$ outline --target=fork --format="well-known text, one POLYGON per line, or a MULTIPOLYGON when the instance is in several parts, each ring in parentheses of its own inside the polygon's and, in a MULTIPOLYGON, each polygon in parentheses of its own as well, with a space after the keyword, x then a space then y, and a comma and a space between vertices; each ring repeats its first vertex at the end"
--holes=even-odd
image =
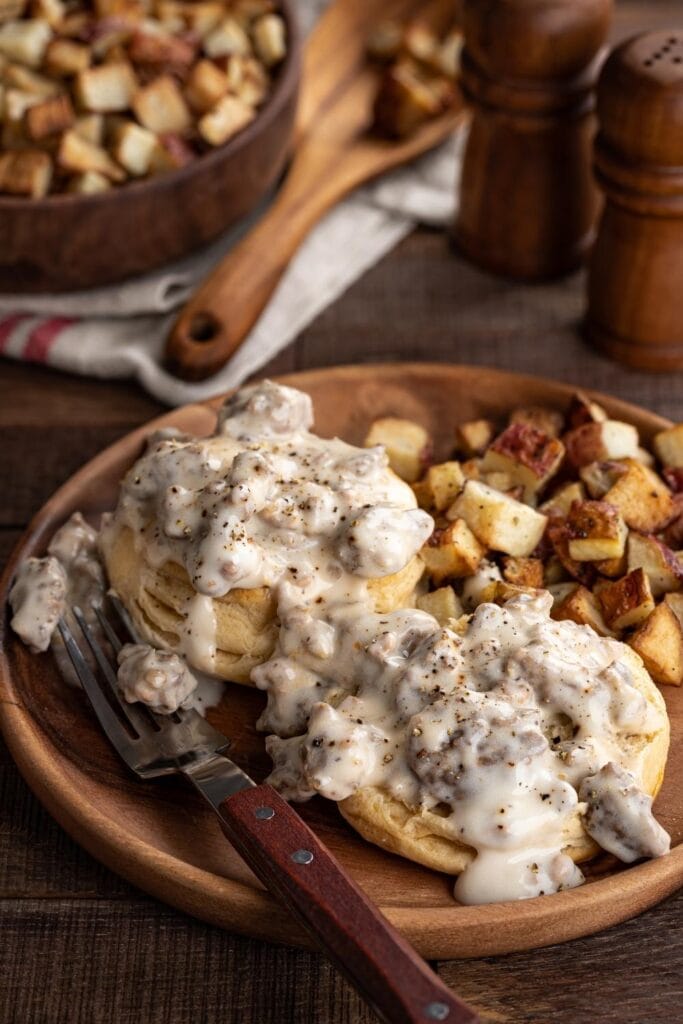
MULTIPOLYGON (((58 625, 66 650, 102 728, 121 758, 140 779, 153 779, 177 773, 186 778, 218 815, 223 833, 268 890, 281 901, 387 1024, 428 1024, 435 1021, 451 1024, 478 1024, 478 1015, 450 991, 372 902, 294 810, 268 783, 257 784, 224 754, 231 743, 194 710, 179 711, 171 715, 157 715, 143 705, 126 703, 118 691, 116 668, 79 606, 71 609, 99 671, 94 670, 64 617, 58 625)), ((102 610, 94 606, 93 611, 115 656, 123 645, 116 630, 102 610)), ((135 631, 124 607, 115 595, 110 595, 111 603, 128 634, 135 640, 135 631)))

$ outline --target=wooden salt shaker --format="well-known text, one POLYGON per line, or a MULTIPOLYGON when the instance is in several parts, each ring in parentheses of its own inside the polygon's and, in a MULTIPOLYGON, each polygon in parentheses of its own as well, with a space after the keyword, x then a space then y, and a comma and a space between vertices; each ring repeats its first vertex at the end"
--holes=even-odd
POLYGON ((592 342, 603 351, 630 366, 652 370, 683 369, 683 30, 649 33, 630 40, 616 48, 605 65, 599 81, 597 105, 600 128, 595 147, 595 169, 607 198, 589 268, 587 331, 592 342))
POLYGON ((530 280, 557 277, 577 266, 592 243, 599 200, 591 172, 592 140, 594 129, 594 88, 611 19, 612 0, 463 0, 464 47, 461 59, 461 85, 474 110, 464 160, 460 191, 460 206, 453 232, 456 246, 472 261, 501 275, 530 280))

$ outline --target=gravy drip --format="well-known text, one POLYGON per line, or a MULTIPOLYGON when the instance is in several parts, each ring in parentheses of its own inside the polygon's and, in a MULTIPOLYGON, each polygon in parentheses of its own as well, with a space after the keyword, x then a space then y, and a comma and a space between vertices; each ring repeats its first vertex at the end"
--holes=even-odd
POLYGON ((362 605, 328 607, 320 614, 302 610, 284 617, 274 658, 254 670, 251 677, 269 696, 260 726, 274 734, 265 741, 275 764, 270 780, 291 799, 304 800, 317 793, 339 802, 366 786, 377 787, 410 807, 439 813, 450 835, 477 853, 458 879, 454 893, 463 904, 527 898, 572 887, 583 882, 583 875, 563 850, 577 834, 577 813, 583 813, 590 834, 618 855, 652 856, 667 852, 669 839, 651 815, 651 801, 638 787, 646 744, 666 723, 664 713, 653 707, 635 686, 620 644, 572 622, 550 620, 551 596, 545 593, 537 597, 521 596, 503 606, 481 604, 462 637, 419 610, 403 610, 380 616, 362 605), (604 781, 616 774, 630 783, 626 798, 613 798, 604 781))
POLYGON ((124 697, 130 703, 140 701, 159 713, 169 713, 192 706, 192 696, 197 686, 197 680, 188 668, 186 662, 178 655, 168 651, 158 650, 147 644, 125 644, 118 653, 118 683, 124 697))

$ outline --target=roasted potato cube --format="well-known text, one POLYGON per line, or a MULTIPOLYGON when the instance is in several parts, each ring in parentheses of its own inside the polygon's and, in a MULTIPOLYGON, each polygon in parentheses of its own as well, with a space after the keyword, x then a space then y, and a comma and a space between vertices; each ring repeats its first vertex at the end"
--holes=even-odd
POLYGON ((369 35, 366 46, 368 56, 373 60, 387 63, 397 56, 401 47, 403 39, 403 30, 397 21, 390 20, 379 23, 369 35))
POLYGON ((415 604, 417 608, 433 616, 441 626, 447 625, 449 619, 458 619, 463 613, 462 604, 451 586, 446 586, 418 597, 415 604))
POLYGON ((486 594, 486 601, 501 604, 521 595, 538 596, 542 591, 538 588, 511 583, 505 580, 495 582, 492 586, 491 592, 486 594))
POLYGON ((20 18, 27 6, 28 0, 0 0, 0 24, 10 21, 14 21, 20 18))
POLYGON ((159 139, 151 157, 150 168, 150 174, 163 173, 186 165, 196 159, 197 154, 180 135, 166 134, 159 139))
MULTIPOLYGON (((491 487, 504 493, 511 493, 515 488, 515 483, 511 474, 502 470, 485 472, 479 467, 477 478, 491 487)), ((521 490, 523 495, 523 487, 521 490)))
POLYGON ((223 3, 210 0, 206 2, 197 2, 193 0, 193 2, 182 4, 183 15, 189 28, 203 39, 207 35, 220 23, 225 14, 225 7, 223 3))
POLYGON ((264 66, 254 58, 231 57, 229 61, 228 68, 228 77, 231 83, 230 88, 243 102, 250 106, 256 107, 261 105, 268 94, 270 87, 270 80, 264 66), (232 84, 232 79, 236 79, 236 85, 232 84))
POLYGON ((623 462, 615 461, 591 462, 579 469, 579 475, 590 496, 595 499, 601 499, 618 479, 628 471, 628 467, 623 462))
POLYGON ((582 562, 571 558, 569 551, 569 542, 571 538, 571 531, 566 521, 553 517, 549 521, 545 538, 550 544, 556 557, 569 575, 589 588, 592 584, 595 577, 596 571, 592 563, 582 562))
POLYGON ((129 64, 123 62, 105 64, 79 72, 75 82, 75 96, 85 110, 93 112, 113 112, 126 110, 131 106, 138 87, 135 75, 129 64))
POLYGON ((595 561, 594 565, 597 571, 602 575, 611 578, 617 578, 626 574, 628 570, 627 557, 627 544, 624 551, 620 557, 608 559, 603 559, 595 561))
POLYGON ((140 123, 150 131, 162 135, 169 133, 182 135, 188 131, 191 126, 191 116, 180 89, 172 77, 165 75, 155 79, 146 86, 138 90, 132 100, 132 107, 140 123))
POLYGON ((134 65, 144 65, 158 72, 171 70, 183 76, 193 63, 196 55, 196 46, 186 38, 180 38, 171 34, 145 31, 144 27, 135 33, 128 48, 128 56, 134 65))
POLYGON ((501 493, 478 481, 468 480, 461 493, 447 513, 449 519, 463 518, 482 544, 496 551, 519 557, 526 557, 532 554, 542 537, 547 523, 547 517, 509 496, 501 493))
POLYGON ((654 450, 664 466, 678 468, 683 466, 683 422, 658 433, 655 437, 653 443, 654 450))
POLYGON ((683 467, 664 467, 662 471, 662 475, 665 481, 674 494, 677 494, 683 492, 683 467))
POLYGON ((566 516, 574 502, 585 500, 585 492, 581 482, 574 481, 563 485, 556 490, 546 501, 539 506, 539 511, 547 515, 557 515, 566 516))
POLYGON ((509 417, 509 425, 521 424, 531 427, 552 438, 558 438, 564 428, 564 416, 556 410, 545 406, 529 406, 516 408, 509 417))
POLYGON ((425 428, 413 421, 392 417, 384 417, 374 421, 363 443, 366 448, 381 445, 385 448, 392 470, 405 481, 412 483, 420 477, 429 462, 432 449, 431 439, 425 428))
POLYGON ((621 476, 605 495, 605 501, 617 507, 629 527, 643 533, 654 533, 664 528, 675 515, 675 507, 671 493, 664 483, 654 471, 633 459, 626 460, 627 472, 621 476))
POLYGON ((443 511, 451 505, 464 485, 465 479, 458 461, 449 461, 430 466, 422 482, 425 488, 424 494, 428 503, 424 507, 438 511, 443 511))
POLYGON ((246 104, 237 97, 227 95, 217 103, 215 107, 203 116, 198 123, 198 130, 203 139, 211 145, 220 146, 240 131, 253 120, 255 113, 254 108, 246 104))
POLYGON ((426 24, 416 19, 408 25, 404 32, 402 43, 403 49, 418 61, 428 64, 436 57, 439 42, 436 33, 426 24))
POLYGON ((47 47, 52 37, 52 30, 45 20, 39 19, 27 19, 18 21, 8 21, 0 26, 0 53, 11 60, 19 62, 33 68, 37 68, 41 65, 47 47))
POLYGON ((265 66, 269 68, 273 67, 282 61, 286 54, 286 29, 284 20, 278 14, 267 14, 257 19, 252 28, 252 36, 256 53, 265 66))
POLYGON ((33 106, 40 104, 42 100, 40 96, 33 93, 29 93, 18 89, 9 88, 5 90, 4 99, 4 116, 5 122, 22 122, 27 111, 33 106))
POLYGON ((31 12, 33 17, 45 21, 53 30, 57 31, 66 13, 66 7, 62 0, 31 0, 31 12))
POLYGON ((495 435, 495 425, 492 421, 483 419, 464 422, 455 429, 455 445, 456 451, 470 458, 481 455, 492 441, 495 435))
POLYGON ((680 590, 683 578, 683 564, 672 550, 654 536, 646 536, 633 531, 629 534, 627 563, 629 572, 639 567, 643 569, 648 578, 653 596, 657 598, 668 592, 680 590))
POLYGON ((567 419, 569 426, 573 429, 588 423, 595 422, 602 422, 608 419, 606 411, 597 403, 593 401, 586 395, 582 392, 578 391, 573 396, 568 410, 567 419))
POLYGON ((472 611, 480 604, 493 599, 496 584, 502 581, 502 576, 498 567, 494 562, 485 559, 480 564, 475 573, 465 579, 462 585, 461 596, 462 603, 467 611, 472 611))
POLYGON ((509 473, 514 483, 523 486, 525 499, 530 501, 557 471, 564 457, 564 445, 556 438, 552 438, 533 427, 518 423, 508 427, 492 443, 486 451, 482 459, 481 468, 483 472, 500 471, 509 473))
POLYGON ((668 605, 674 613, 683 628, 683 593, 675 592, 677 593, 668 593, 664 598, 664 603, 668 605))
POLYGON ((106 150, 88 141, 72 129, 63 134, 57 156, 59 166, 70 172, 83 173, 90 171, 95 171, 116 182, 125 181, 126 174, 119 165, 114 162, 106 150))
POLYGON ((75 114, 69 97, 65 94, 44 100, 28 109, 25 116, 27 133, 31 139, 38 141, 53 135, 59 134, 71 127, 75 120, 75 114))
POLYGON ((669 604, 661 602, 628 641, 631 647, 639 654, 652 678, 660 685, 680 685, 683 681, 683 630, 679 620, 669 604))
POLYGON ((13 195, 26 196, 36 199, 44 197, 49 192, 52 176, 52 160, 48 154, 40 151, 28 150, 21 150, 0 155, 0 192, 8 193, 13 195))
POLYGON ((683 491, 672 494, 673 512, 671 519, 662 532, 662 538, 665 543, 674 550, 683 547, 683 491))
POLYGON ((543 563, 544 575, 544 581, 543 585, 549 588, 553 585, 565 582, 569 582, 567 571, 558 556, 554 552, 546 558, 543 563))
POLYGON ((229 90, 229 81, 227 75, 223 72, 211 61, 204 59, 196 62, 189 75, 185 87, 185 94, 192 107, 203 114, 213 108, 218 102, 229 90))
POLYGON ((538 558, 517 558, 505 555, 502 560, 502 569, 504 578, 507 582, 520 586, 538 589, 544 587, 544 569, 542 560, 538 558))
POLYGON ((553 598, 553 608, 551 614, 554 614, 554 610, 570 595, 576 591, 582 585, 574 581, 563 581, 561 582, 554 582, 547 585, 546 588, 553 598))
POLYGON ((619 635, 607 625, 597 598, 586 587, 579 585, 572 588, 553 608, 552 617, 559 620, 569 620, 581 625, 589 625, 598 635, 615 638, 619 635))
POLYGON ((568 545, 569 556, 576 561, 591 561, 620 558, 624 553, 628 530, 626 524, 616 508, 603 501, 589 500, 573 504, 567 517, 567 523, 570 533, 568 545))
POLYGON ((463 474, 466 479, 471 479, 478 480, 481 478, 480 463, 480 459, 472 458, 461 463, 463 474))
POLYGON ((484 548, 463 519, 456 519, 443 529, 436 529, 419 554, 427 567, 427 571, 437 586, 446 579, 469 576, 475 572, 485 552, 484 548))
POLYGON ((112 154, 117 161, 131 176, 136 177, 142 176, 148 173, 153 153, 157 144, 157 136, 153 133, 132 122, 120 126, 115 135, 115 140, 112 150, 112 154))
POLYGON ((614 420, 607 420, 600 422, 589 422, 568 432, 563 438, 569 461, 577 468, 593 462, 626 458, 638 458, 639 450, 639 439, 637 430, 633 425, 614 420))
POLYGON ((215 58, 233 55, 247 55, 251 53, 251 44, 245 29, 232 17, 227 17, 222 21, 205 36, 203 44, 204 51, 208 57, 215 58))
POLYGON ((94 171, 89 171, 72 178, 69 183, 69 191, 81 194, 95 194, 112 189, 112 183, 103 175, 94 171))
POLYGON ((617 631, 638 625, 646 619, 654 609, 655 605, 647 576, 639 567, 613 583, 607 583, 599 589, 598 597, 608 626, 617 631))
POLYGON ((21 65, 9 63, 2 72, 2 77, 6 85, 13 87, 28 93, 34 94, 39 98, 47 98, 59 94, 62 90, 61 84, 42 74, 21 65))
POLYGON ((458 30, 454 29, 449 32, 440 45, 437 52, 432 58, 431 64, 442 73, 455 80, 458 76, 460 68, 460 61, 463 44, 463 34, 458 30))
POLYGON ((57 39, 51 41, 46 49, 44 64, 45 69, 50 75, 58 77, 71 77, 88 69, 91 63, 91 51, 87 45, 67 39, 57 39))

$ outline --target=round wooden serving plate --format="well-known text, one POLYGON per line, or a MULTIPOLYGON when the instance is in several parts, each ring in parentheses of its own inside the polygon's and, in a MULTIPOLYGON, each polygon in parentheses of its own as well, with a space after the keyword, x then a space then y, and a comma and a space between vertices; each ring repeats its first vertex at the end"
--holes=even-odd
MULTIPOLYGON (((95 857, 142 889, 192 915, 240 932, 289 944, 308 944, 305 936, 226 843, 213 816, 180 780, 141 784, 126 772, 99 728, 83 694, 63 682, 50 653, 34 656, 13 636, 5 620, 0 665, 0 723, 7 743, 29 785, 59 823, 95 857)), ((606 854, 587 866, 588 883, 579 889, 521 902, 462 908, 453 901, 453 880, 365 844, 344 822, 333 805, 318 798, 302 808, 302 814, 398 928, 428 958, 485 956, 555 943, 594 932, 631 917, 661 900, 683 884, 683 688, 664 689, 672 725, 672 750, 655 811, 672 836, 671 855, 626 869, 606 854)), ((546 403, 564 409, 573 389, 556 383, 484 369, 432 363, 333 368, 282 378, 310 393, 315 403, 317 431, 360 443, 369 423, 377 416, 395 414, 420 421, 435 435, 438 456, 447 456, 455 422, 476 417, 503 417, 514 404, 546 403)), ((94 521, 115 503, 119 478, 141 450, 149 425, 129 435, 99 455, 62 487, 37 515, 9 561, 0 589, 3 604, 17 562, 29 554, 41 554, 55 529, 77 508, 94 521)), ((223 702, 208 716, 234 743, 234 756, 255 778, 264 778, 269 764, 254 725, 264 695, 227 683, 223 702)), ((212 431, 217 401, 178 409, 151 425, 173 425, 202 435, 212 431)), ((667 422, 639 408, 596 395, 613 416, 634 422, 646 440, 667 422)))

